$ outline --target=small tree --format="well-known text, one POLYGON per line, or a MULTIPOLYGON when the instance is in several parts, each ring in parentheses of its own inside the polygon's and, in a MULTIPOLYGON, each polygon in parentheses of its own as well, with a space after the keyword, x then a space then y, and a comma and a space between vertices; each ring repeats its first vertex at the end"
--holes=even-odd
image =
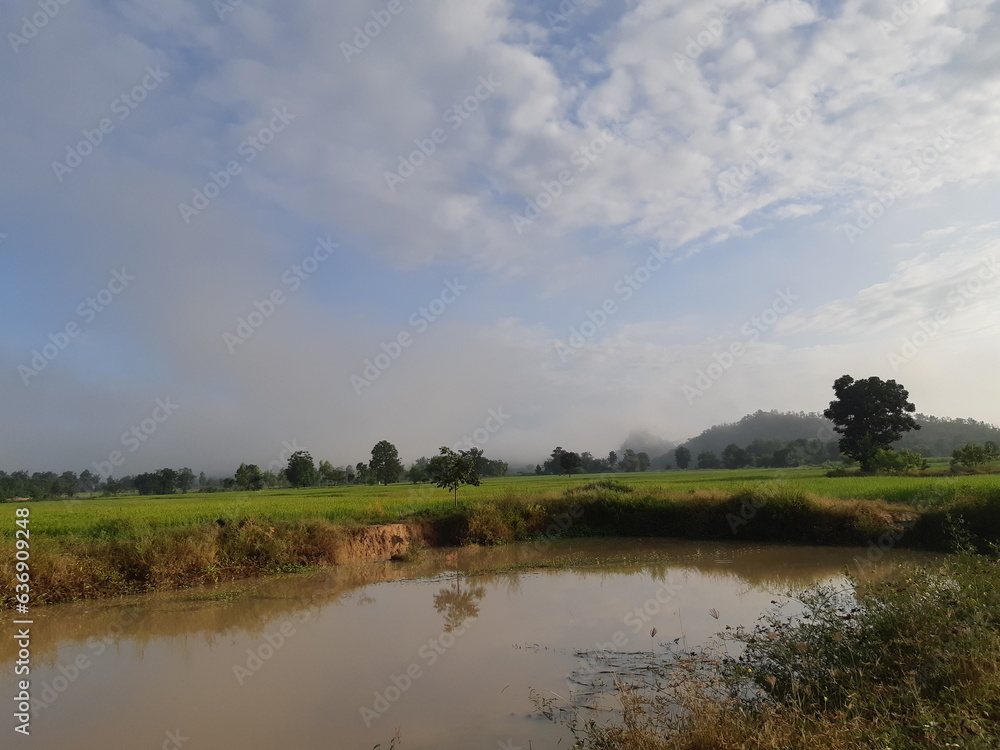
POLYGON ((458 453, 447 447, 441 447, 439 455, 431 459, 427 468, 428 474, 437 487, 453 490, 456 508, 457 506, 457 492, 460 485, 464 484, 479 486, 481 481, 476 468, 476 458, 471 451, 462 451, 458 453))
POLYGON ((894 380, 883 381, 875 376, 856 381, 850 375, 845 375, 835 381, 833 386, 836 398, 824 412, 824 416, 834 422, 834 430, 843 436, 838 443, 842 453, 858 461, 863 471, 871 471, 876 453, 881 449, 886 450, 906 432, 920 427, 909 413, 915 412, 915 406, 908 401, 908 391, 894 380))
POLYGON ((879 449, 873 458, 872 465, 875 471, 888 473, 893 472, 901 473, 921 471, 928 468, 928 462, 921 454, 907 450, 898 451, 879 449))
POLYGON ((1000 451, 995 443, 991 441, 983 445, 968 443, 964 447, 954 450, 952 454, 951 469, 956 470, 960 465, 971 469, 997 462, 1000 458, 1000 451))
POLYGON ((315 485, 318 477, 318 473, 311 455, 308 451, 295 451, 289 458, 287 466, 284 471, 286 480, 292 487, 303 487, 315 485))
POLYGON ((680 446, 674 450, 675 463, 679 469, 687 469, 691 461, 691 451, 686 447, 680 446))

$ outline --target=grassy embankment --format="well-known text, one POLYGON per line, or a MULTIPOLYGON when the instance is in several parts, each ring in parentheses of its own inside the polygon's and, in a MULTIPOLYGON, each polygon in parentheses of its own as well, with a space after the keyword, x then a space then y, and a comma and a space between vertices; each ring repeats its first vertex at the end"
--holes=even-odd
MULTIPOLYGON (((822 471, 799 469, 667 472, 591 477, 532 477, 486 480, 481 487, 462 487, 457 510, 447 492, 426 486, 357 487, 118 498, 30 503, 32 601, 46 603, 177 587, 335 563, 346 536, 359 526, 403 521, 420 525, 428 544, 503 543, 542 537, 603 535, 664 536, 866 546, 881 539, 894 545, 947 548, 947 514, 965 518, 971 530, 986 539, 1000 539, 1000 475, 949 477, 825 477, 822 471)), ((0 605, 8 606, 13 589, 15 504, 0 505, 0 605)))

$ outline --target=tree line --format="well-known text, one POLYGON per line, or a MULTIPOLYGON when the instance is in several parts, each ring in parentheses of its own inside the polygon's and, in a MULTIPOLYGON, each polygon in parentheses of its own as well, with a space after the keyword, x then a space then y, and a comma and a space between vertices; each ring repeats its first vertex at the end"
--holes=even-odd
MULTIPOLYGON (((726 445, 718 456, 714 450, 700 450, 695 459, 692 449, 698 438, 674 449, 673 458, 678 469, 688 469, 694 457, 698 469, 776 468, 826 464, 847 458, 858 463, 863 471, 905 472, 927 468, 926 453, 906 448, 894 450, 908 432, 957 425, 975 429, 977 435, 1000 436, 1000 429, 974 420, 918 420, 905 388, 893 380, 883 381, 876 377, 859 380, 845 374, 834 382, 835 399, 821 415, 840 437, 839 441, 799 438, 789 440, 756 438, 741 448, 735 441, 726 445)), ((405 480, 417 483, 431 482, 456 492, 461 484, 478 484, 481 478, 506 476, 509 467, 505 461, 487 459, 480 448, 456 451, 443 446, 435 457, 421 457, 405 468, 393 443, 382 439, 371 450, 371 460, 339 468, 322 459, 317 466, 308 451, 295 451, 280 471, 264 471, 256 464, 241 463, 233 476, 211 481, 202 471, 197 480, 197 489, 202 492, 237 489, 249 491, 280 487, 304 487, 337 484, 388 484, 405 480)), ((194 471, 186 467, 102 480, 90 471, 75 472, 0 472, 0 501, 14 498, 43 499, 96 493, 158 495, 192 491, 195 483, 194 471)), ((545 461, 535 466, 536 475, 649 471, 651 462, 647 453, 627 449, 599 458, 588 452, 577 453, 557 446, 545 461)), ((967 442, 952 449, 951 470, 975 470, 1000 463, 1000 447, 990 438, 982 444, 967 442)), ((737 428, 762 419, 788 425, 790 421, 806 419, 815 426, 818 415, 757 412, 739 421, 737 428)))

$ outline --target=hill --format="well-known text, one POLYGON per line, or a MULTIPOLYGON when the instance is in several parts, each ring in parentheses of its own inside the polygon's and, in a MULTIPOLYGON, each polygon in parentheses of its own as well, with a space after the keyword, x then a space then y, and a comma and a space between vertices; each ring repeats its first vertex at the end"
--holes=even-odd
MULTIPOLYGON (((818 413, 766 411, 760 410, 745 416, 737 422, 715 425, 683 444, 696 456, 703 451, 713 451, 719 456, 727 445, 734 443, 742 449, 755 440, 779 440, 785 442, 801 439, 818 439, 824 442, 839 440, 831 422, 818 413)), ((926 456, 950 456, 952 451, 970 442, 981 443, 991 440, 1000 443, 1000 427, 972 419, 941 418, 917 413, 914 417, 922 429, 905 434, 893 447, 914 450, 926 456)))

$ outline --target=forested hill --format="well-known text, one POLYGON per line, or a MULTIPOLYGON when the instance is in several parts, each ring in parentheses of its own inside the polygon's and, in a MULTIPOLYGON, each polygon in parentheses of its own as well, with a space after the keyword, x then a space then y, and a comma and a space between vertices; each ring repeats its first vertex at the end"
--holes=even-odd
MULTIPOLYGON (((820 414, 800 412, 757 411, 742 418, 738 422, 716 425, 683 444, 696 456, 703 451, 713 451, 719 456, 727 445, 734 444, 742 448, 757 440, 779 440, 785 442, 801 439, 818 439, 824 442, 840 439, 833 431, 831 423, 820 414)), ((914 415, 922 429, 908 433, 894 446, 898 449, 905 448, 918 451, 928 456, 950 456, 953 450, 970 442, 981 443, 991 440, 1000 443, 1000 427, 971 419, 956 419, 940 418, 919 414, 914 415)))

